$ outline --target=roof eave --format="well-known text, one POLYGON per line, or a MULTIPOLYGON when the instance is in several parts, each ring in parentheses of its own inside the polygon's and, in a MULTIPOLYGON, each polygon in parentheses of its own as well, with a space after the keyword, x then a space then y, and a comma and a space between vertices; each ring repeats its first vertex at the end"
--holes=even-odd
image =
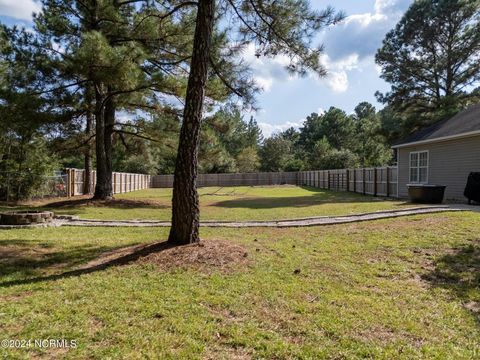
POLYGON ((465 138, 473 136, 480 135, 480 130, 476 130, 474 131, 469 132, 453 135, 447 136, 431 139, 422 140, 406 143, 396 145, 392 146, 392 149, 396 149, 400 148, 413 146, 417 145, 421 145, 439 142, 457 139, 465 138))

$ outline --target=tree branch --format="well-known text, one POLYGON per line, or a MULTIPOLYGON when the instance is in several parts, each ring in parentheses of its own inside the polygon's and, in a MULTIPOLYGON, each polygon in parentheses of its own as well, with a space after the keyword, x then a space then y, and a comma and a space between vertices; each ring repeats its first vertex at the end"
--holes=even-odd
POLYGON ((239 97, 243 97, 243 94, 232 86, 224 77, 218 69, 215 64, 212 58, 210 57, 209 59, 212 69, 226 87, 236 95, 239 97))

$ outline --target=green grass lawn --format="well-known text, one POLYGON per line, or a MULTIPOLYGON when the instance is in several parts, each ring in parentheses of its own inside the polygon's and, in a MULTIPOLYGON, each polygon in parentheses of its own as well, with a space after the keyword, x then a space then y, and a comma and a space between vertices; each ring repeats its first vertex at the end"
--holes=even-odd
MULTIPOLYGON (((79 343, 76 349, 0 349, 4 358, 74 358, 251 359, 352 359, 369 358, 392 359, 479 359, 480 323, 480 214, 463 212, 435 214, 335 226, 286 229, 202 229, 202 237, 208 243, 225 242, 242 246, 247 254, 247 262, 224 269, 220 267, 163 267, 143 260, 86 274, 66 277, 44 277, 70 270, 95 258, 104 252, 130 245, 166 239, 168 229, 144 228, 53 228, 0 231, 0 334, 6 339, 75 339, 79 343)), ((293 189, 296 196, 323 199, 330 194, 307 189, 293 189)), ((351 203, 362 205, 361 199, 353 197, 344 204, 349 212, 351 203)), ((229 197, 222 197, 215 201, 234 201, 229 197)), ((139 196, 140 192, 125 197, 139 196)))
MULTIPOLYGON (((223 188, 216 187, 204 188, 199 189, 201 210, 201 219, 206 220, 272 220, 331 215, 343 215, 389 209, 397 209, 402 206, 412 206, 401 201, 387 200, 359 194, 343 192, 337 192, 308 187, 282 186, 248 187, 244 186, 223 188)), ((115 195, 116 200, 106 204, 76 203, 75 200, 66 206, 52 208, 56 213, 77 215, 82 218, 91 219, 123 220, 128 219, 148 219, 171 220, 171 189, 148 189, 124 194, 115 195)), ((36 206, 43 206, 41 202, 36 206)))

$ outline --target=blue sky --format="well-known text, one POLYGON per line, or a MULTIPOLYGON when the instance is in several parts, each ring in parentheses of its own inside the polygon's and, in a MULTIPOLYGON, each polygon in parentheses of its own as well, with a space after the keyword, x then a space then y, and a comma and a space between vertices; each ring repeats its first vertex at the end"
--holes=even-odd
MULTIPOLYGON (((338 10, 343 10, 347 16, 346 20, 341 24, 325 30, 320 36, 320 41, 326 46, 322 60, 330 75, 322 79, 312 74, 303 78, 291 77, 283 68, 286 59, 279 57, 274 59, 256 58, 252 47, 245 51, 244 58, 251 63, 256 81, 263 87, 263 91, 258 97, 258 105, 261 109, 254 114, 266 137, 275 132, 283 130, 291 126, 300 127, 308 114, 328 109, 332 105, 351 113, 359 102, 368 101, 380 107, 374 96, 375 90, 386 91, 389 87, 379 76, 379 71, 374 62, 374 55, 384 36, 397 22, 413 0, 310 0, 315 8, 322 9, 331 4, 338 10)), ((3 23, 30 26, 31 13, 40 9, 34 0, 0 0, 0 19, 3 23)))

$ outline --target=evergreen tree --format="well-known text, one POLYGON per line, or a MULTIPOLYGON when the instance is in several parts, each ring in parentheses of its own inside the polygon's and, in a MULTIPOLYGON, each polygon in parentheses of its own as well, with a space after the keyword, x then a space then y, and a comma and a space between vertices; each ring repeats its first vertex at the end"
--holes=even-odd
POLYGON ((475 95, 468 91, 473 86, 478 86, 480 79, 480 8, 478 0, 418 0, 413 3, 393 30, 388 33, 376 55, 376 62, 382 69, 381 77, 391 84, 391 90, 385 94, 377 93, 379 100, 391 106, 392 110, 403 115, 402 133, 408 133, 442 118, 450 116, 461 108, 475 95))
POLYGON ((381 124, 379 115, 378 115, 374 106, 367 102, 362 102, 355 107, 355 113, 353 117, 355 129, 355 140, 354 152, 358 155, 360 166, 367 167, 382 166, 388 164, 391 159, 392 153, 385 138, 381 133, 381 124))
POLYGON ((292 158, 292 145, 291 141, 284 139, 280 134, 276 134, 269 138, 265 139, 259 153, 261 161, 261 170, 268 172, 274 172, 283 171, 288 163, 292 158))
MULTIPOLYGON (((53 123, 63 121, 49 102, 37 95, 32 95, 38 91, 38 85, 35 81, 35 70, 28 66, 29 52, 24 54, 17 52, 9 37, 5 28, 0 28, 0 48, 1 56, 0 65, 2 69, 0 80, 0 200, 17 200, 27 198, 35 194, 43 183, 45 176, 52 175, 55 166, 55 162, 49 150, 48 145, 44 138, 53 123)), ((27 33, 22 36, 29 36, 27 33)))
POLYGON ((202 125, 202 129, 199 155, 200 171, 205 173, 210 172, 249 172, 257 170, 259 165, 258 150, 263 137, 260 128, 253 117, 246 123, 238 107, 227 105, 212 116, 205 119, 202 125))
POLYGON ((354 135, 354 125, 352 119, 342 110, 332 106, 328 111, 320 115, 313 113, 307 117, 303 127, 300 130, 300 134, 298 142, 303 149, 305 155, 308 160, 308 167, 311 169, 317 169, 318 163, 318 156, 316 153, 315 147, 318 141, 325 141, 332 149, 344 149, 353 150, 355 142, 354 135))
POLYGON ((249 173, 258 171, 260 167, 260 160, 257 146, 249 146, 242 149, 239 153, 236 158, 236 168, 239 173, 249 173))

